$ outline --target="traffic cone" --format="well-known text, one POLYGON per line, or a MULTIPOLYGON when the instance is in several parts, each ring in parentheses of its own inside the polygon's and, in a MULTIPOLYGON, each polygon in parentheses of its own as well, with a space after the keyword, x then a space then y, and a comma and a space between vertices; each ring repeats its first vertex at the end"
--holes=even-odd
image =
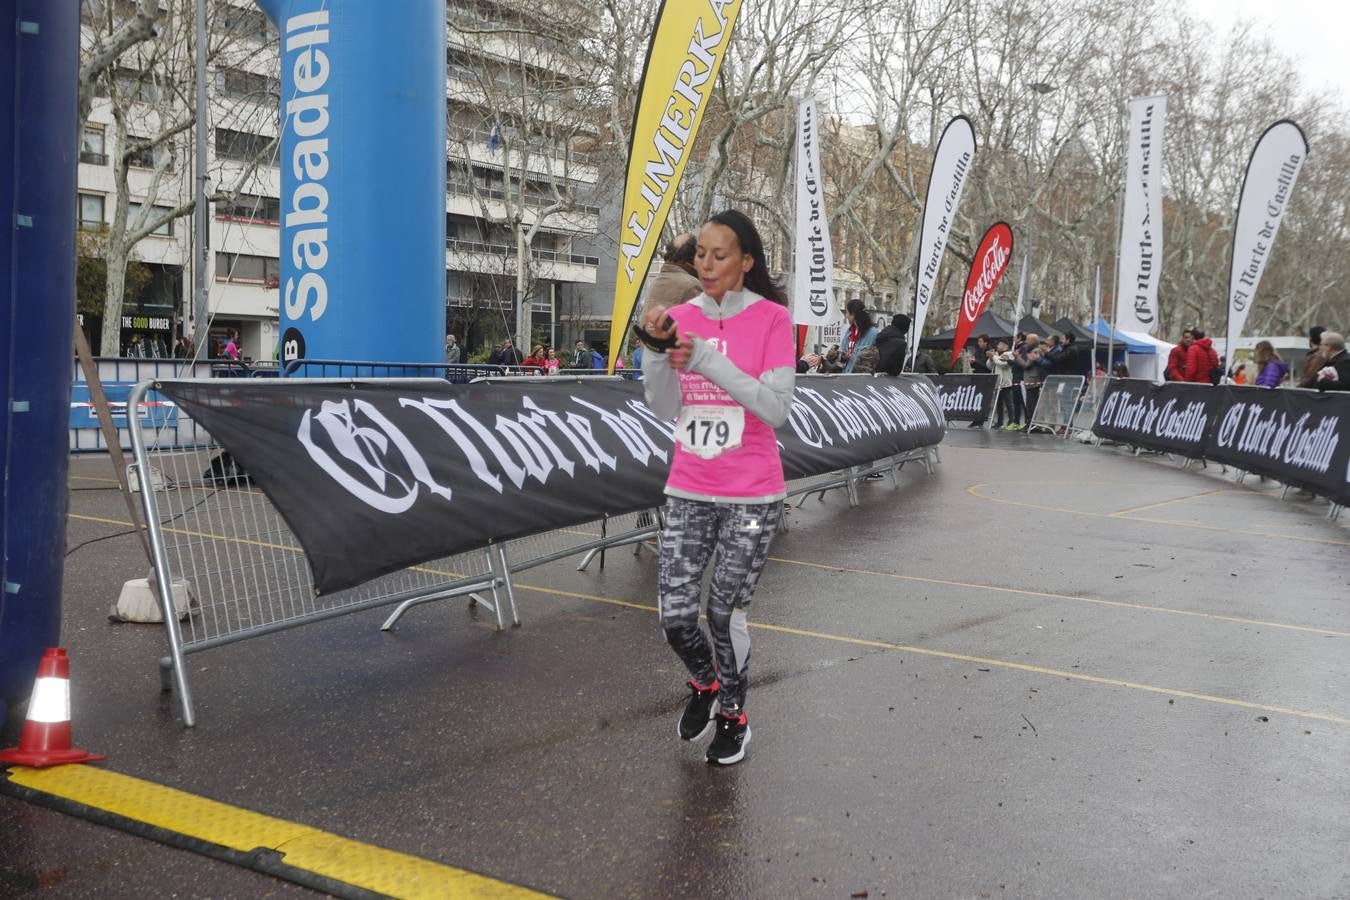
POLYGON ((0 751, 0 763, 39 767, 102 760, 105 756, 92 754, 81 748, 72 747, 69 684, 69 660, 65 648, 48 648, 40 662, 19 747, 0 751))

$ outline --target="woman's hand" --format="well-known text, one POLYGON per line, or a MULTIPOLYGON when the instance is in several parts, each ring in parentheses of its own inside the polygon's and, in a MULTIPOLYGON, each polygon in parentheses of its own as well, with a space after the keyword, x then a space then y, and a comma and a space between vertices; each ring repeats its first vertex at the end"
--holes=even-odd
POLYGON ((669 327, 664 327, 668 319, 668 306, 654 306, 644 314, 642 324, 644 331, 658 339, 665 339, 676 335, 676 326, 673 320, 669 320, 669 327))
POLYGON ((674 348, 668 351, 667 355, 670 366, 677 370, 685 370, 691 360, 693 347, 693 340, 696 336, 680 334, 674 348))

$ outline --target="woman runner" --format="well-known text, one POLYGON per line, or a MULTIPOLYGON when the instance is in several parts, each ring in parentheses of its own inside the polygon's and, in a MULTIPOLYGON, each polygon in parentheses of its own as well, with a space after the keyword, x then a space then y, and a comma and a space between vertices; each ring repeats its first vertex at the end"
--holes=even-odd
POLYGON ((750 219, 732 209, 712 216, 698 233, 695 263, 704 293, 669 309, 658 306, 645 312, 642 328, 655 340, 677 339, 667 352, 646 351, 642 364, 648 407, 664 418, 677 419, 674 456, 666 486, 659 577, 661 621, 668 641, 689 671, 691 695, 677 727, 680 738, 690 742, 706 735, 715 721, 716 733, 705 756, 710 764, 731 765, 743 759, 751 734, 744 709, 750 646, 746 612, 780 518, 786 487, 774 429, 786 422, 791 407, 795 372, 795 345, 785 291, 769 274, 762 241, 750 219), (717 554, 706 608, 711 646, 698 623, 703 572, 717 554))

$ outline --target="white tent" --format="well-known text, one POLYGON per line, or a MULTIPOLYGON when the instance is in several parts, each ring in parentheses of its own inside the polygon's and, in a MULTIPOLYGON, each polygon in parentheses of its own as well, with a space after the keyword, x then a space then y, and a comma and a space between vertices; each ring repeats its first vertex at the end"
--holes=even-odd
POLYGON ((1120 333, 1133 341, 1154 346, 1155 353, 1151 354, 1127 353, 1127 362, 1132 378, 1147 378, 1155 382, 1164 382, 1167 362, 1170 352, 1176 345, 1153 337, 1146 333, 1126 331, 1120 328, 1120 333))

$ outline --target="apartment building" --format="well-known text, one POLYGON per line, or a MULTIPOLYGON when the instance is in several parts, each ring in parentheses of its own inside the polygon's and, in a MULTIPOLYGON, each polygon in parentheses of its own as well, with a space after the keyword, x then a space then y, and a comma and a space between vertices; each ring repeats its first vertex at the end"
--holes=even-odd
MULTIPOLYGON (((595 143, 595 124, 587 110, 582 71, 569 58, 576 51, 541 26, 529 36, 549 4, 447 0, 446 326, 471 350, 516 332, 518 288, 523 287, 534 335, 558 344, 571 335, 561 313, 565 300, 595 282, 599 260, 573 243, 597 233, 600 210, 586 202, 600 177, 601 165, 581 148, 595 143), (521 80, 541 98, 532 108, 512 109, 508 98, 521 96, 521 80), (519 273, 516 258, 525 245, 530 263, 519 273)), ((225 196, 210 209, 209 355, 232 329, 239 331, 245 357, 272 360, 278 339, 280 179, 277 144, 279 94, 277 33, 249 0, 213 0, 213 52, 208 83, 211 131, 207 164, 212 190, 225 196)), ((85 252, 96 252, 112 220, 118 192, 113 155, 154 139, 156 129, 172 129, 190 115, 191 66, 188 59, 177 71, 140 70, 125 56, 113 90, 101 89, 83 129, 78 179, 80 228, 88 237, 85 252)), ((126 297, 120 330, 123 353, 167 355, 177 334, 192 332, 193 221, 176 218, 135 244, 130 257, 139 265, 138 290, 126 297)), ((193 133, 189 126, 162 145, 131 154, 125 181, 133 222, 140 204, 170 210, 191 197, 193 133)), ((85 13, 86 47, 93 29, 104 27, 103 3, 91 3, 85 13)), ((91 311, 82 318, 96 347, 101 318, 91 311)), ((172 27, 192 29, 192 22, 170 22, 157 40, 173 42, 172 27)))

